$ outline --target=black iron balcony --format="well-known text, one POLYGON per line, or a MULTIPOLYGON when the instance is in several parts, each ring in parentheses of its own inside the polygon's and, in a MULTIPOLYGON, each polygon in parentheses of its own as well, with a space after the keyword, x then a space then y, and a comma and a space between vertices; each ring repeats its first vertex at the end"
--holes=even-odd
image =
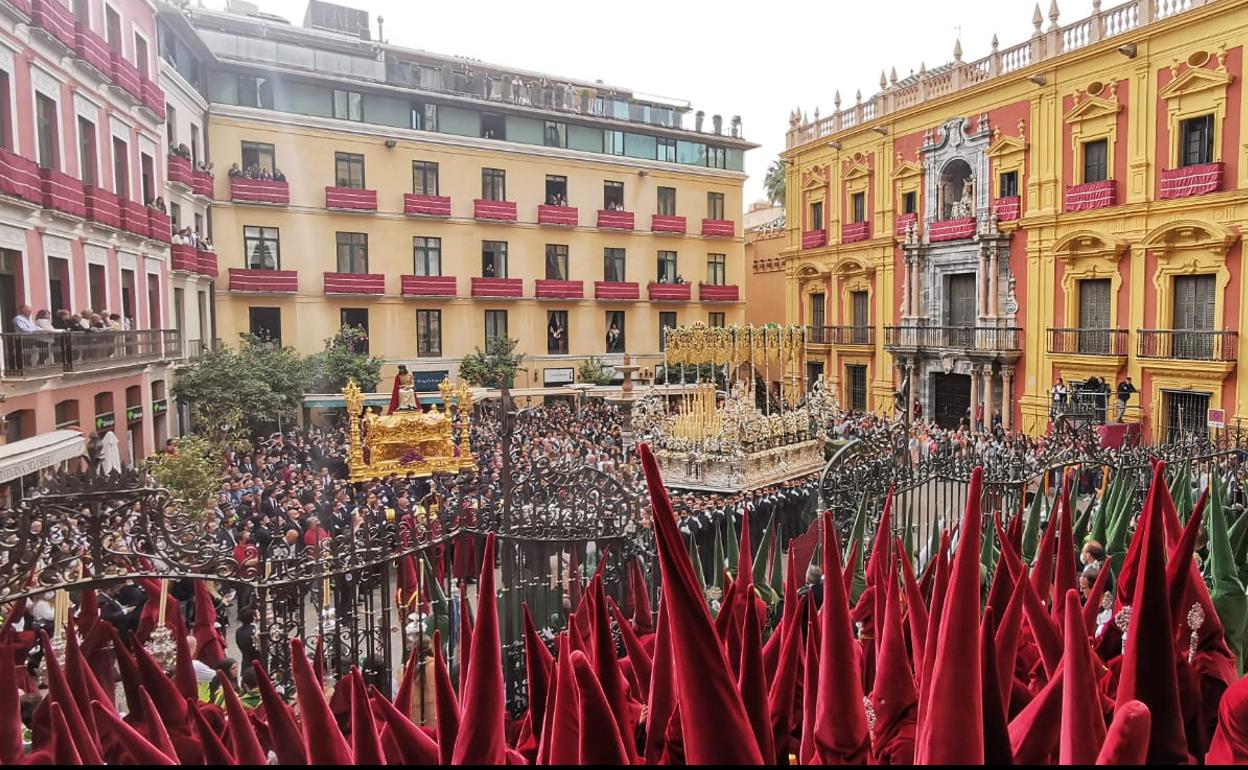
POLYGON ((1137 331, 1138 347, 1137 353, 1139 357, 1153 359, 1172 359, 1196 361, 1219 362, 1235 361, 1237 357, 1237 331, 1191 330, 1156 330, 1142 329, 1137 331))
POLYGON ((10 378, 46 377, 61 373, 83 372, 149 362, 176 359, 182 351, 178 330, 139 330, 133 331, 6 333, 0 335, 0 347, 3 351, 3 376, 10 378))
POLYGON ((1051 354, 1068 354, 1117 357, 1128 355, 1128 331, 1124 329, 1094 328, 1047 328, 1048 343, 1047 352, 1051 354))
POLYGON ((871 326, 831 326, 807 325, 807 342, 815 344, 874 346, 875 342, 875 328, 871 326))
POLYGON ((915 349, 934 348, 989 352, 1021 352, 1021 329, 1017 327, 930 326, 885 326, 885 347, 915 349))

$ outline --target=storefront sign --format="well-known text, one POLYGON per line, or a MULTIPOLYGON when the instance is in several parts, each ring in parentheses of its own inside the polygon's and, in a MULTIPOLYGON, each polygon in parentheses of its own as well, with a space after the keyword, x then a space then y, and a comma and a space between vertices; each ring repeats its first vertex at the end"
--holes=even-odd
POLYGON ((1209 409, 1207 420, 1209 426, 1221 429, 1226 427, 1226 415, 1224 409, 1209 409))
POLYGON ((152 407, 153 416, 159 416, 168 412, 168 404, 166 399, 161 399, 157 400, 153 400, 152 407))
POLYGON ((433 370, 429 371, 413 371, 412 374, 414 381, 414 391, 423 393, 436 392, 441 384, 448 376, 448 370, 433 370))
POLYGON ((95 420, 95 432, 100 433, 113 429, 116 424, 115 413, 109 411, 108 413, 98 414, 95 420))
POLYGON ((554 385, 571 384, 575 382, 575 370, 571 367, 565 368, 547 368, 543 370, 544 384, 548 386, 554 385))
POLYGON ((136 423, 143 419, 143 407, 140 405, 127 407, 126 412, 126 419, 128 424, 136 423))

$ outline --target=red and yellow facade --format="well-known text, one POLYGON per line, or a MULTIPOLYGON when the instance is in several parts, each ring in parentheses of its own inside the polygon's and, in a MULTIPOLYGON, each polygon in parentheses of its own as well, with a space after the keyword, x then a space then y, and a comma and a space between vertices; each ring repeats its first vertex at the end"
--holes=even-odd
POLYGON ((1050 389, 1058 378, 1075 383, 1096 376, 1114 385, 1130 375, 1140 394, 1132 399, 1127 421, 1141 421, 1145 435, 1161 440, 1173 429, 1198 430, 1210 422, 1236 422, 1248 409, 1248 383, 1236 364, 1248 343, 1239 327, 1245 296, 1241 231, 1248 217, 1248 106, 1243 91, 1248 2, 1200 2, 1161 18, 1165 4, 1140 0, 1065 25, 1035 17, 1031 40, 968 63, 957 46, 954 62, 899 81, 881 76, 882 92, 832 115, 809 123, 794 114, 784 157, 788 165, 787 321, 815 325, 822 301, 822 327, 807 352, 808 376, 827 376, 849 404, 866 368, 866 410, 893 413, 899 391, 926 416, 953 419, 979 402, 1007 428, 1041 434, 1050 421, 1050 389))

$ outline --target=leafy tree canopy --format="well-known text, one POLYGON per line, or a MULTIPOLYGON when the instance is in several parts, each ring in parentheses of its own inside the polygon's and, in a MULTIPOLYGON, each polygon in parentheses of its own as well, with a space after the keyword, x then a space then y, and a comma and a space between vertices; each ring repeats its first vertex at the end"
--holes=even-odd
POLYGON ((478 345, 473 353, 464 357, 460 364, 459 377, 474 386, 491 388, 510 387, 525 356, 515 352, 519 340, 501 335, 488 338, 484 352, 478 345))
POLYGON ((591 357, 581 363, 578 369, 578 375, 580 380, 585 383, 596 385, 605 385, 610 384, 613 378, 611 373, 599 358, 595 357, 591 357))
POLYGON ((159 452, 148 457, 144 462, 144 469, 153 476, 158 485, 169 490, 173 498, 181 502, 183 514, 195 517, 202 516, 210 509, 213 498, 219 488, 221 477, 225 471, 224 456, 221 448, 202 436, 192 434, 174 440, 172 452, 159 452))
POLYGON ((326 340, 324 351, 309 357, 306 362, 310 392, 321 393, 338 393, 344 388, 349 380, 354 379, 363 392, 374 392, 378 387, 383 360, 367 355, 367 335, 362 328, 344 325, 335 336, 326 340))

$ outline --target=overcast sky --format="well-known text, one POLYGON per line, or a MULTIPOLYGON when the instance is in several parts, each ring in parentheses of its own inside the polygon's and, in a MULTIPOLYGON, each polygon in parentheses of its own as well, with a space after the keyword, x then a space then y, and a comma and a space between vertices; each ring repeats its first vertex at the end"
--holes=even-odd
MULTIPOLYGON (((1024 41, 1031 34, 1034 0, 939 2, 928 0, 877 0, 873 2, 782 0, 748 3, 696 0, 628 0, 624 2, 541 2, 478 0, 470 3, 415 0, 339 0, 342 4, 370 11, 375 35, 377 14, 385 17, 385 36, 390 43, 578 79, 603 81, 638 92, 686 100, 709 116, 722 113, 726 129, 732 115, 742 116, 744 137, 762 146, 746 155, 746 203, 762 196, 762 177, 769 162, 782 150, 789 112, 798 105, 810 115, 818 105, 822 116, 832 111, 835 91, 840 90, 843 108, 852 104, 859 88, 865 99, 877 91, 880 72, 895 66, 899 77, 951 60, 955 40, 960 33, 965 61, 988 55, 993 34, 998 34, 1002 48, 1024 41)), ((255 0, 262 9, 301 24, 307 0, 255 0)), ((1089 16, 1091 0, 1060 0, 1061 24, 1089 16)), ((207 7, 223 8, 226 0, 201 0, 207 7)), ((1041 6, 1048 27, 1048 1, 1041 6)), ((1105 0, 1105 9, 1119 4, 1105 0)))

